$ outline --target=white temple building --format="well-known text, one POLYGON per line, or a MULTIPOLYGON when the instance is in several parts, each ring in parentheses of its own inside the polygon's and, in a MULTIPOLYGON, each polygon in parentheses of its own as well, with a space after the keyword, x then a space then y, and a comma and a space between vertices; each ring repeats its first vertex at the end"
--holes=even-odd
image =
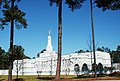
MULTIPOLYGON (((17 75, 16 74, 18 68, 19 74, 20 75, 39 75, 37 74, 42 75, 54 75, 56 74, 57 60, 57 55, 55 51, 53 49, 52 43, 52 39, 50 34, 50 30, 48 36, 48 38, 47 46, 46 47, 46 51, 42 52, 44 53, 39 53, 39 57, 38 57, 34 59, 28 59, 18 60, 18 67, 17 64, 17 60, 14 61, 13 66, 13 75, 17 75)), ((74 72, 74 68, 76 64, 79 65, 80 71, 80 75, 82 72, 82 67, 84 63, 87 64, 88 68, 91 70, 92 65, 91 60, 92 60, 93 63, 93 56, 92 59, 91 58, 92 53, 91 52, 87 52, 85 53, 74 53, 70 54, 62 55, 61 60, 61 74, 64 75, 76 75, 75 70, 74 72)), ((105 67, 111 67, 111 61, 109 53, 102 52, 98 51, 96 51, 96 64, 100 63, 104 66, 103 67, 107 66, 105 67)), ((3 74, 7 74, 8 73, 4 71, 3 74)))

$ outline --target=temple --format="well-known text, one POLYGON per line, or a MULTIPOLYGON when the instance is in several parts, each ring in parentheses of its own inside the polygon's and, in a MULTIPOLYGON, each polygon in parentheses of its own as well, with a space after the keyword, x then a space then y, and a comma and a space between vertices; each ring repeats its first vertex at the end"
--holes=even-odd
MULTIPOLYGON (((51 30, 49 30, 48 34, 48 38, 47 42, 46 51, 42 52, 39 53, 39 57, 37 57, 34 59, 27 59, 19 60, 15 60, 13 64, 13 75, 16 75, 17 73, 17 69, 20 76, 21 75, 39 75, 37 74, 42 75, 54 75, 56 74, 57 60, 57 53, 53 50, 51 34, 51 30)), ((73 53, 62 55, 61 60, 61 74, 64 75, 76 75, 75 68, 77 66, 78 66, 80 70, 79 74, 82 74, 83 73, 82 68, 85 63, 90 71, 92 68, 93 61, 93 57, 91 57, 91 55, 93 56, 92 54, 94 53, 90 52, 86 52, 84 53, 73 53)), ((111 61, 109 53, 102 52, 98 51, 94 52, 96 53, 96 64, 102 64, 103 67, 111 67, 111 61)), ((7 75, 8 71, 3 71, 2 73, 3 75, 7 75)))

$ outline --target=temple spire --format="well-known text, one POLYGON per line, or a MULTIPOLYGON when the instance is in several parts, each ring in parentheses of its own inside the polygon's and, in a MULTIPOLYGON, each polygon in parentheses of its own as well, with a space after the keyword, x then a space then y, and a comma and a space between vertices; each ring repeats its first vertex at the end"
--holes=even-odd
POLYGON ((49 30, 48 35, 48 41, 46 49, 46 51, 53 51, 52 43, 50 34, 51 32, 51 30, 49 30))

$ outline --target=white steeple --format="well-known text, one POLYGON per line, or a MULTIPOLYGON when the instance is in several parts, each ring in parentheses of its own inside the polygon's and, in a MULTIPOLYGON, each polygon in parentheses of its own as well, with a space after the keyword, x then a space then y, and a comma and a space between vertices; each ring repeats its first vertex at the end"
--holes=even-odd
POLYGON ((50 52, 53 51, 52 43, 50 34, 51 32, 51 30, 49 30, 48 37, 48 42, 46 47, 46 51, 50 52))

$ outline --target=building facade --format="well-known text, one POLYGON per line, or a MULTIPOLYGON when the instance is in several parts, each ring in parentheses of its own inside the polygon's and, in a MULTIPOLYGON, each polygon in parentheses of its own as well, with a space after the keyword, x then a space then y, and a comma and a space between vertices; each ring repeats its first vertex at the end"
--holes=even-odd
MULTIPOLYGON (((13 64, 14 65, 13 68, 13 75, 17 75, 16 74, 18 70, 19 75, 39 75, 37 74, 42 75, 54 75, 56 74, 57 60, 57 55, 55 51, 53 50, 51 36, 50 37, 50 32, 49 30, 48 38, 48 42, 46 47, 46 51, 45 51, 41 53, 39 53, 39 57, 38 57, 34 59, 27 59, 19 60, 15 60, 13 64)), ((75 70, 75 66, 78 65, 80 70, 79 74, 82 74, 82 70, 83 64, 86 64, 87 65, 89 70, 91 70, 92 65, 93 61, 93 57, 92 52, 88 52, 84 53, 72 53, 64 55, 62 55, 61 60, 61 74, 64 75, 74 75, 76 74, 74 68, 75 70)), ((103 67, 107 66, 105 67, 111 67, 111 61, 109 53, 102 52, 98 51, 96 51, 96 64, 100 63, 104 66, 103 67)), ((8 74, 6 73, 4 72, 4 74, 8 74)))

